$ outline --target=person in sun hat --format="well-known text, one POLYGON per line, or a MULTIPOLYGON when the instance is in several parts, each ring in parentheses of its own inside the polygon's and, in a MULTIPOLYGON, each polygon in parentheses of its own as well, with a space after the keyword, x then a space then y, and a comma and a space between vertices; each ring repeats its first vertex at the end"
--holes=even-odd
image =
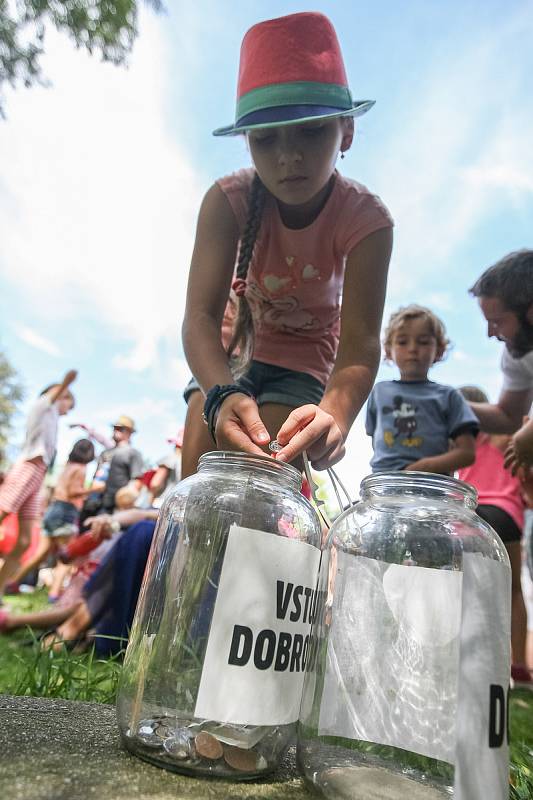
POLYGON ((392 218, 382 201, 362 184, 339 174, 336 161, 350 149, 354 135, 354 119, 370 110, 374 101, 354 99, 348 85, 340 47, 332 23, 321 13, 305 12, 257 23, 246 33, 241 46, 235 122, 214 131, 215 136, 245 135, 253 166, 217 180, 205 196, 200 209, 183 326, 183 346, 194 377, 183 393, 188 404, 182 459, 182 477, 195 471, 199 455, 216 447, 260 454, 274 436, 283 445, 277 460, 294 461, 305 448, 315 468, 323 469, 342 459, 346 437, 371 388, 379 363, 379 335, 392 242, 392 218))
POLYGON ((184 429, 180 428, 174 437, 168 438, 167 442, 173 446, 172 452, 170 452, 159 460, 149 487, 153 497, 152 506, 159 508, 162 502, 163 496, 170 488, 180 481, 181 477, 181 455, 183 444, 183 435, 184 429))
POLYGON ((131 484, 137 495, 141 489, 141 483, 140 479, 144 471, 143 457, 139 451, 133 447, 130 440, 135 431, 135 425, 133 419, 126 415, 120 415, 112 425, 112 432, 113 446, 105 449, 99 455, 93 483, 98 486, 99 491, 92 493, 84 504, 80 517, 80 528, 84 528, 86 519, 100 513, 112 513, 115 507, 115 496, 118 490, 131 484))

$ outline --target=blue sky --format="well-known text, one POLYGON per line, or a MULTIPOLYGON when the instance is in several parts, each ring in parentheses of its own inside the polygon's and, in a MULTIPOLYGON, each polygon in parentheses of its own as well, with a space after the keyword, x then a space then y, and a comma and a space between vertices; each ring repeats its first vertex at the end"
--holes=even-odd
MULTIPOLYGON (((213 139, 211 130, 232 121, 240 40, 248 27, 257 21, 309 8, 303 3, 198 0, 195 4, 169 1, 165 16, 142 12, 139 37, 127 69, 115 68, 74 49, 66 37, 50 33, 43 65, 52 86, 12 92, 7 97, 8 122, 0 123, 0 342, 25 383, 28 403, 42 387, 71 367, 78 367, 77 406, 69 420, 82 420, 106 431, 116 414, 128 413, 138 422, 137 444, 150 461, 166 452, 166 439, 182 424, 186 410, 180 394, 189 376, 179 336, 197 209, 203 193, 216 177, 250 163, 243 139, 213 139)), ((446 362, 432 370, 434 379, 451 384, 478 383, 494 398, 498 395, 500 344, 488 341, 482 317, 467 290, 482 270, 510 250, 532 245, 533 177, 531 78, 533 71, 533 4, 529 2, 450 2, 323 2, 314 7, 331 17, 340 39, 354 97, 377 99, 376 107, 358 123, 357 137, 340 170, 376 191, 391 210, 397 225, 386 312, 411 301, 427 304, 443 317, 454 346, 446 362)), ((356 422, 340 472, 354 491, 368 464, 370 445, 356 422)), ((59 456, 64 457, 74 436, 62 421, 59 456)), ((17 420, 10 455, 15 456, 27 402, 17 420)), ((383 364, 380 378, 394 377, 394 370, 383 364)))

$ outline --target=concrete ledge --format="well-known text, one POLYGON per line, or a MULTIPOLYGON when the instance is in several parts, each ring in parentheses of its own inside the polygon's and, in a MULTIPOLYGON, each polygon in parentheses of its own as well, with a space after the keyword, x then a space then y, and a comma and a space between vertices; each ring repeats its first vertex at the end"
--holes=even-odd
POLYGON ((140 800, 145 797, 155 800, 240 800, 302 800, 310 797, 296 771, 294 749, 289 752, 280 770, 268 779, 257 782, 234 782, 192 778, 171 773, 148 764, 128 754, 121 746, 113 706, 61 700, 21 697, 0 696, 0 796, 14 800, 86 800, 91 797, 100 800, 140 800))

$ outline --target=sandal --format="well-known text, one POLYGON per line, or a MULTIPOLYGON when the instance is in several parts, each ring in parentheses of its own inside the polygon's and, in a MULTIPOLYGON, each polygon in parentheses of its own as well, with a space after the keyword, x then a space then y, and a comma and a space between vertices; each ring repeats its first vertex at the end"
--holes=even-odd
POLYGON ((87 648, 90 643, 87 639, 85 633, 83 633, 72 639, 65 639, 55 630, 47 631, 41 639, 41 647, 52 651, 58 653, 65 649, 77 653, 83 653, 87 648))

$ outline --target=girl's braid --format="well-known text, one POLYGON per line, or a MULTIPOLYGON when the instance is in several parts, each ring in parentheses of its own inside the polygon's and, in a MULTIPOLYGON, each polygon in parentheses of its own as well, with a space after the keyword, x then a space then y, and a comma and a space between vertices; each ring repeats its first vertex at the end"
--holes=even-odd
MULTIPOLYGON (((240 241, 239 251, 235 276, 245 282, 253 255, 261 222, 266 196, 266 190, 256 172, 252 181, 249 198, 248 209, 248 215, 240 241)), ((235 350, 239 349, 239 354, 234 360, 233 372, 235 380, 244 373, 252 358, 254 349, 254 331, 253 320, 250 307, 246 298, 243 293, 239 298, 238 312, 232 339, 228 348, 228 355, 231 357, 235 350)))

